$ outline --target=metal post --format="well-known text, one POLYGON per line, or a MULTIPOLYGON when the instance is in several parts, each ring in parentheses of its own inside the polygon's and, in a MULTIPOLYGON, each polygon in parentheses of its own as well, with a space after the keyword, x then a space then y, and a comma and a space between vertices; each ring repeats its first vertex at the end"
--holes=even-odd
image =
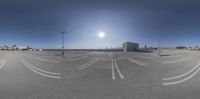
POLYGON ((67 33, 63 31, 62 33, 61 31, 62 37, 62 55, 64 55, 64 47, 65 49, 64 44, 64 34, 67 33))
POLYGON ((160 58, 161 54, 161 49, 160 44, 161 46, 160 41, 160 29, 159 25, 156 25, 156 30, 158 34, 158 55, 160 58))

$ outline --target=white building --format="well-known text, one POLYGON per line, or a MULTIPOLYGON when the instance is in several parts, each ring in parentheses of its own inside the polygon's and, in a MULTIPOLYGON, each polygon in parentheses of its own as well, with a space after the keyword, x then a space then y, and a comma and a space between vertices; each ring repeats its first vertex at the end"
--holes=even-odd
POLYGON ((28 50, 32 49, 28 46, 22 46, 17 48, 20 50, 28 50))
POLYGON ((3 50, 5 48, 1 46, 0 45, 0 50, 3 50))
POLYGON ((126 42, 122 44, 122 49, 123 47, 124 52, 133 51, 137 51, 139 48, 139 44, 138 43, 130 42, 126 42))

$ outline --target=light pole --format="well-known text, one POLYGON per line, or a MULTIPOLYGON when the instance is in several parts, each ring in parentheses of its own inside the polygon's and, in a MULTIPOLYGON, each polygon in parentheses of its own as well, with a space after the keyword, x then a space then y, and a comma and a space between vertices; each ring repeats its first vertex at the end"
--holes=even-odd
POLYGON ((61 32, 62 36, 62 55, 64 55, 64 47, 65 49, 64 44, 64 34, 67 32, 63 31, 61 32))
POLYGON ((159 25, 156 25, 156 31, 158 35, 158 54, 159 58, 161 55, 160 44, 161 46, 160 41, 160 29, 159 25))

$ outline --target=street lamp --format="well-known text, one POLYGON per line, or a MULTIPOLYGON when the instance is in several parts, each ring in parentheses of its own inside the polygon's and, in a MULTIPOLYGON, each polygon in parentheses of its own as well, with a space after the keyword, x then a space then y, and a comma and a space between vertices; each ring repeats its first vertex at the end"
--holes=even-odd
POLYGON ((160 41, 160 29, 159 25, 154 26, 156 27, 156 31, 158 35, 158 55, 160 58, 161 55, 160 44, 161 46, 160 41))
POLYGON ((62 36, 62 55, 64 55, 64 47, 65 49, 64 44, 64 34, 67 32, 63 31, 61 32, 62 36))

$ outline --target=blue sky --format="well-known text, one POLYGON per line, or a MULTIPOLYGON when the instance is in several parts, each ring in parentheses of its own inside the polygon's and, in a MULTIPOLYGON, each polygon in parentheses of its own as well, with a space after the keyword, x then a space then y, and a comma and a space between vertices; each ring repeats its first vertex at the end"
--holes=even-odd
POLYGON ((200 18, 199 8, 200 2, 193 0, 188 1, 184 0, 136 0, 83 0, 19 0, 0 0, 0 45, 10 45, 15 44, 21 46, 29 45, 35 48, 61 48, 61 31, 66 31, 65 40, 65 44, 66 48, 95 48, 116 47, 121 46, 122 43, 126 41, 136 42, 140 43, 141 48, 145 45, 150 46, 158 46, 158 34, 155 28, 155 24, 160 25, 161 46, 166 47, 173 47, 181 45, 190 46, 194 46, 198 45, 200 41, 199 37, 200 37, 199 29, 200 23, 199 16, 200 18), (96 35, 101 31, 106 32, 106 37, 102 39, 96 35))

